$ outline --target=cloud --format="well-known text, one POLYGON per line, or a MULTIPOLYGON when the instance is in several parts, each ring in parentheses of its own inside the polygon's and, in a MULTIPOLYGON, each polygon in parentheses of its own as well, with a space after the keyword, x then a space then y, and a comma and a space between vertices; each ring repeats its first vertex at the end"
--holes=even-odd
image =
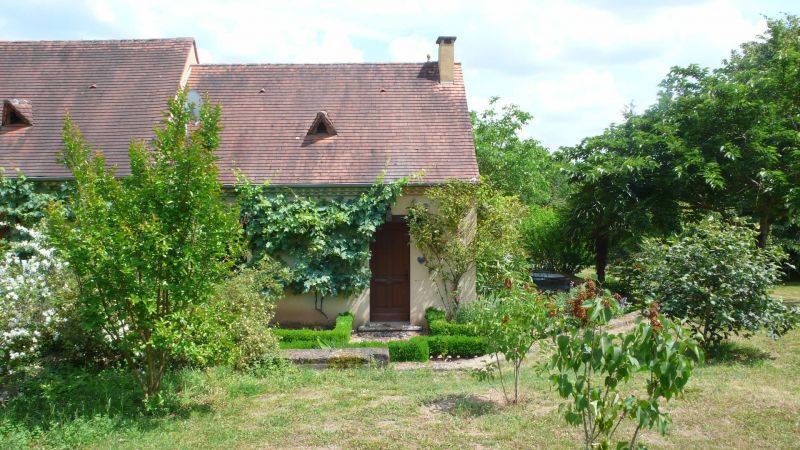
POLYGON ((399 62, 413 62, 426 61, 428 55, 432 58, 430 59, 434 61, 439 57, 434 53, 435 47, 431 39, 417 36, 406 36, 393 39, 389 42, 389 56, 392 61, 399 62))

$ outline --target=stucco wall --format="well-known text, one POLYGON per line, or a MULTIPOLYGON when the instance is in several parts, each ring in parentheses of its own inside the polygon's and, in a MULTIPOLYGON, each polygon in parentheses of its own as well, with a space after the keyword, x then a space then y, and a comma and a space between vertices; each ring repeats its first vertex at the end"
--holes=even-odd
MULTIPOLYGON (((276 320, 279 324, 287 326, 301 325, 329 325, 334 321, 337 314, 349 311, 354 314, 354 325, 359 326, 369 322, 369 289, 348 298, 334 297, 325 299, 322 308, 327 318, 314 308, 314 294, 290 295, 277 303, 276 320)), ((411 242, 410 252, 410 322, 415 325, 425 326, 424 311, 431 306, 443 309, 436 283, 426 266, 418 261, 422 255, 419 249, 411 242)), ((403 194, 392 208, 392 215, 406 215, 411 202, 427 202, 422 189, 413 189, 403 194)), ((475 273, 474 268, 462 279, 462 290, 465 302, 475 298, 475 273)))

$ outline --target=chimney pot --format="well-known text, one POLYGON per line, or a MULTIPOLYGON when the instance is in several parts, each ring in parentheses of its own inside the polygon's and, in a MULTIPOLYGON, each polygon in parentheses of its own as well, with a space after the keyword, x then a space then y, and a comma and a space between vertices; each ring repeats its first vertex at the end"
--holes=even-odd
POLYGON ((453 83, 454 79, 454 43, 457 37, 453 36, 439 36, 436 41, 439 46, 439 57, 438 62, 440 83, 447 84, 453 83))

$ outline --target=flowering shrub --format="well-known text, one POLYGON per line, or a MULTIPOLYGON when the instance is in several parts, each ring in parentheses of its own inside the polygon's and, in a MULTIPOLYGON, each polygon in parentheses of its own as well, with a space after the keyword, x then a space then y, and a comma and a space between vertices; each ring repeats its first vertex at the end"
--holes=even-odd
POLYGON ((12 242, 0 260, 0 341, 0 375, 5 376, 35 362, 40 353, 41 345, 46 335, 52 335, 55 323, 60 320, 57 311, 56 302, 68 289, 63 276, 68 265, 54 256, 53 250, 45 245, 43 237, 39 232, 16 225, 15 229, 18 233, 28 236, 30 240, 12 242))

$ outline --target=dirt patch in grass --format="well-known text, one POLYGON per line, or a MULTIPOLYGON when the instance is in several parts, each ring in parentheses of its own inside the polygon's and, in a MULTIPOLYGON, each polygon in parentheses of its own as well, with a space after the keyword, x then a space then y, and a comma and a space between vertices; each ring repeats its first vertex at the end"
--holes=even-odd
POLYGON ((420 412, 422 416, 429 419, 433 419, 440 415, 447 414, 453 416, 465 418, 478 417, 488 414, 494 413, 506 406, 502 394, 496 395, 488 393, 486 394, 454 394, 437 397, 423 402, 420 408, 420 412))

